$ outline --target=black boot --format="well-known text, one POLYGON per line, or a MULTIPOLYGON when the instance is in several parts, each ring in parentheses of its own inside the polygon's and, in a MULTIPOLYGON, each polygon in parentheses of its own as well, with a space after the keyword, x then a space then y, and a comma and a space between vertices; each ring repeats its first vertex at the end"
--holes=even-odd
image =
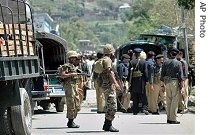
POLYGON ((119 132, 119 130, 114 128, 112 125, 112 121, 110 120, 105 119, 104 125, 103 126, 103 130, 106 131, 115 132, 119 132))
POLYGON ((67 124, 68 128, 79 128, 80 126, 75 124, 73 121, 75 119, 69 119, 68 123, 67 124))

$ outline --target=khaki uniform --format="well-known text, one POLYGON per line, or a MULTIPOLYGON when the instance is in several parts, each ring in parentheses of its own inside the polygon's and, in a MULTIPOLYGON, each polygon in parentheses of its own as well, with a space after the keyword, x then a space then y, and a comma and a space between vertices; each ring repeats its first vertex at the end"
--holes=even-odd
POLYGON ((183 64, 182 65, 184 80, 184 86, 183 90, 184 88, 184 93, 182 94, 180 94, 179 106, 178 109, 184 111, 188 109, 188 99, 189 93, 188 88, 189 90, 189 86, 188 83, 189 85, 188 73, 189 73, 188 69, 188 65, 186 61, 182 59, 179 61, 183 64))
POLYGON ((180 95, 179 81, 180 83, 183 79, 184 81, 183 72, 181 68, 181 62, 174 58, 175 59, 171 59, 167 60, 164 62, 162 67, 161 76, 160 80, 164 82, 166 87, 166 92, 167 114, 167 120, 170 121, 176 121, 178 106, 180 95))
POLYGON ((99 84, 97 80, 94 80, 94 85, 96 92, 97 107, 97 111, 100 112, 104 112, 105 103, 105 99, 104 94, 101 89, 99 84))
POLYGON ((184 88, 184 92, 182 95, 180 92, 180 97, 178 109, 183 111, 187 109, 188 109, 188 99, 189 93, 188 88, 189 90, 189 84, 188 86, 189 82, 189 79, 185 79, 184 82, 184 86, 183 90, 184 88))
POLYGON ((84 96, 83 89, 86 83, 85 82, 85 77, 83 76, 79 76, 78 79, 78 88, 83 91, 78 91, 80 100, 80 103, 82 103, 84 96))
POLYGON ((179 99, 180 98, 179 95, 180 93, 178 83, 179 83, 178 80, 172 80, 172 81, 166 84, 166 92, 167 98, 166 96, 167 109, 166 107, 167 113, 167 120, 176 121, 178 107, 179 99))
MULTIPOLYGON (((73 77, 65 79, 63 83, 63 87, 65 91, 66 99, 67 111, 67 115, 66 117, 70 119, 75 119, 77 115, 81 108, 80 105, 80 100, 78 90, 77 92, 78 86, 78 78, 74 78, 73 77)), ((65 64, 62 66, 62 70, 66 72, 66 73, 70 73, 75 72, 76 67, 72 64, 68 63, 69 64, 65 64)))
POLYGON ((122 100, 122 104, 124 108, 124 109, 129 110, 127 109, 131 108, 130 102, 131 96, 130 92, 129 91, 129 85, 128 81, 123 81, 124 91, 123 90, 122 100))

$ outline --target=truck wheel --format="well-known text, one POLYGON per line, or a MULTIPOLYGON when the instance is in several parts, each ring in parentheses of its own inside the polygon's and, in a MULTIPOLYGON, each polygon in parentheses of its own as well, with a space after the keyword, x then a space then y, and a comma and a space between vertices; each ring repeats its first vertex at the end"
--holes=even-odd
POLYGON ((11 107, 11 114, 12 126, 15 133, 15 135, 31 135, 32 121, 32 115, 31 104, 29 96, 27 92, 24 88, 20 88, 21 104, 21 105, 11 107))
POLYGON ((10 116, 10 109, 2 108, 0 108, 0 135, 12 135, 11 121, 10 116))
POLYGON ((62 102, 62 98, 57 98, 55 102, 56 111, 59 112, 63 112, 64 110, 64 103, 62 102))

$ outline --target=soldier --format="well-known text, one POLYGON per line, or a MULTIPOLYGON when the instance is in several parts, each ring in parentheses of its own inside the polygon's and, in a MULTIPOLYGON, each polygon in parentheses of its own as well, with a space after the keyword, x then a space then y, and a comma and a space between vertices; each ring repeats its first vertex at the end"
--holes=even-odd
MULTIPOLYGON (((99 74, 93 71, 92 79, 94 83, 94 85, 96 92, 97 108, 97 113, 104 113, 105 100, 104 99, 104 94, 101 89, 100 87, 101 85, 101 79, 99 74)), ((99 51, 97 54, 97 59, 96 61, 102 58, 103 57, 103 53, 99 51)), ((93 67, 94 69, 94 65, 93 63, 93 67)))
MULTIPOLYGON (((79 75, 78 78, 78 90, 81 104, 84 99, 85 101, 86 95, 86 88, 87 80, 87 76, 83 75, 79 75)), ((82 58, 82 56, 78 56, 76 61, 76 65, 75 65, 79 70, 81 72, 89 74, 85 71, 87 70, 87 66, 85 64, 87 63, 83 63, 82 58)))
POLYGON ((180 124, 180 122, 176 120, 178 107, 180 92, 183 93, 183 82, 184 78, 183 75, 182 66, 181 62, 176 59, 176 57, 179 52, 179 50, 175 48, 173 48, 168 52, 169 54, 169 59, 164 62, 162 67, 161 76, 160 81, 161 79, 161 86, 165 86, 166 92, 167 114, 167 123, 174 124, 180 124), (181 91, 180 89, 181 87, 181 91))
POLYGON ((123 90, 122 93, 121 100, 121 104, 120 102, 122 112, 129 112, 131 111, 130 100, 131 96, 129 90, 128 79, 127 81, 129 70, 128 71, 129 66, 130 56, 127 54, 123 54, 122 56, 122 60, 119 64, 117 68, 119 79, 122 85, 123 90))
POLYGON ((188 66, 187 62, 183 59, 183 53, 181 50, 177 56, 177 60, 178 60, 182 63, 182 67, 184 79, 184 88, 183 88, 184 90, 184 94, 180 95, 180 99, 178 108, 178 112, 179 114, 182 110, 184 113, 188 111, 188 97, 189 95, 188 88, 189 84, 188 86, 189 81, 188 76, 189 72, 188 70, 188 66))
POLYGON ((68 123, 67 124, 68 128, 79 128, 80 126, 75 124, 73 121, 77 116, 78 111, 80 111, 80 103, 77 83, 78 74, 76 71, 76 63, 77 55, 76 51, 70 51, 67 53, 67 57, 69 61, 69 63, 67 63, 62 66, 61 77, 62 78, 64 79, 63 86, 63 87, 65 91, 66 98, 67 112, 68 123))
POLYGON ((139 107, 140 101, 140 99, 142 103, 141 112, 143 112, 147 115, 149 114, 147 110, 147 104, 148 106, 147 100, 145 86, 146 86, 147 76, 146 62, 144 59, 140 59, 140 52, 143 50, 139 48, 135 48, 134 51, 135 59, 134 59, 130 61, 129 72, 129 79, 128 79, 131 86, 130 85, 131 94, 131 98, 133 101, 133 115, 137 115, 139 111, 139 107))
POLYGON ((119 130, 114 128, 112 125, 112 122, 115 117, 116 109, 117 109, 116 94, 116 90, 119 90, 120 88, 120 87, 116 79, 115 80, 115 75, 113 71, 112 70, 112 62, 111 58, 114 54, 115 50, 111 44, 107 44, 109 45, 105 45, 103 51, 104 55, 103 60, 103 71, 100 75, 102 79, 102 85, 101 87, 104 93, 105 97, 105 112, 106 110, 105 117, 105 121, 103 126, 103 130, 106 131, 115 132, 119 132, 119 130))

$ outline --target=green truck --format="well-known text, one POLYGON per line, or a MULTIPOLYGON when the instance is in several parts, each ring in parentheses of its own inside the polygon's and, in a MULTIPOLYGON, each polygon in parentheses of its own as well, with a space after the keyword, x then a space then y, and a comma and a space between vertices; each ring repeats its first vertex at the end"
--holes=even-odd
POLYGON ((66 59, 65 56, 67 48, 66 49, 67 44, 65 40, 55 35, 48 33, 34 33, 32 14, 30 6, 26 0, 0 0, 0 87, 0 135, 31 135, 33 108, 35 102, 39 104, 44 108, 48 103, 56 103, 56 111, 63 111, 63 107, 64 103, 63 99, 65 95, 62 87, 56 79, 56 75, 57 67, 64 63, 66 59))

